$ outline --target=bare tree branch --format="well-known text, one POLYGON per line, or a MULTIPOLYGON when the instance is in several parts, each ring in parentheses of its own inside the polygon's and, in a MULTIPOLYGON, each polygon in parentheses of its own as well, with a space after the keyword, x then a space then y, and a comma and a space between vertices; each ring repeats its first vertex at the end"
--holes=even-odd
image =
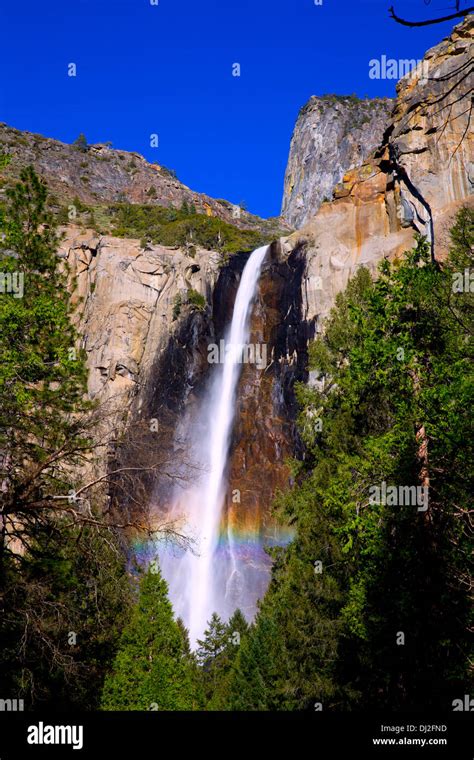
POLYGON ((393 6, 389 7, 389 13, 392 19, 402 25, 409 27, 422 27, 440 23, 463 17, 474 11, 474 6, 465 9, 452 14, 434 19, 430 19, 423 21, 409 21, 400 17, 397 15, 393 6))

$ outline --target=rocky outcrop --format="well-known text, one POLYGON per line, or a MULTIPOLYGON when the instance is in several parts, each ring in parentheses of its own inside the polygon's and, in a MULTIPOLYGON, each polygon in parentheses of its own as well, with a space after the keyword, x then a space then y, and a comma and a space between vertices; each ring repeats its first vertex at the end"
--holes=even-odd
POLYGON ((153 246, 144 251, 140 246, 140 241, 108 237, 94 237, 89 233, 72 228, 63 242, 60 254, 67 260, 75 286, 72 297, 77 301, 82 300, 79 312, 82 343, 87 353, 89 369, 89 392, 92 398, 106 399, 119 394, 135 395, 146 382, 149 370, 179 324, 176 314, 176 302, 183 301, 182 311, 187 311, 186 298, 190 290, 200 293, 207 301, 211 297, 221 261, 221 254, 197 248, 191 258, 184 250, 153 246))
POLYGON ((103 472, 114 447, 112 442, 139 419, 143 420, 145 429, 151 430, 150 420, 159 420, 160 430, 155 431, 151 441, 143 441, 143 446, 152 445, 161 448, 172 444, 172 428, 176 424, 192 384, 197 382, 198 365, 205 369, 206 351, 202 343, 209 327, 209 305, 222 266, 222 254, 197 248, 190 255, 184 250, 150 245, 145 251, 137 240, 103 237, 76 227, 68 227, 59 254, 68 265, 73 301, 76 306, 76 322, 87 357, 89 395, 98 405, 96 439, 105 442, 104 447, 96 451, 91 464, 94 474, 103 472), (188 302, 189 293, 200 294, 204 300, 198 307, 188 302))
POLYGON ((332 199, 334 189, 347 171, 361 164, 381 143, 394 103, 391 99, 370 99, 360 100, 354 96, 331 96, 317 97, 313 96, 301 110, 292 136, 289 158, 285 175, 282 208, 282 217, 293 227, 300 228, 316 213, 323 202, 332 199))
POLYGON ((303 318, 320 330, 338 292, 345 288, 348 279, 362 263, 374 271, 383 257, 394 258, 413 245, 415 231, 424 235, 432 242, 433 255, 441 259, 446 253, 451 223, 458 208, 464 204, 472 204, 474 187, 472 112, 470 86, 473 69, 473 17, 471 16, 453 30, 449 38, 427 52, 422 66, 399 82, 398 96, 392 120, 379 147, 361 166, 346 173, 334 192, 334 200, 323 205, 300 231, 281 241, 283 256, 303 246, 307 263, 303 277, 303 318))
POLYGON ((410 223, 431 240, 434 247, 439 246, 439 256, 443 255, 445 244, 443 234, 450 209, 471 198, 474 191, 474 133, 472 121, 472 84, 474 76, 474 16, 471 15, 453 30, 449 38, 427 52, 422 66, 415 76, 406 76, 399 82, 397 103, 386 147, 396 189, 397 217, 404 224, 410 223))

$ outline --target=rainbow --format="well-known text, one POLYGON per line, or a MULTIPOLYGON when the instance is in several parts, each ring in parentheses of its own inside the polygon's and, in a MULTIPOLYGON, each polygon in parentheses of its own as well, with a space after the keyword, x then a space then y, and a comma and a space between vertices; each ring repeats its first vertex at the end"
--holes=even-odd
MULTIPOLYGON (((261 559, 262 555, 268 556, 265 550, 270 548, 287 546, 294 539, 294 531, 287 526, 274 525, 269 529, 265 530, 258 526, 237 526, 233 528, 230 537, 227 526, 223 524, 220 529, 215 554, 215 560, 219 563, 219 557, 227 554, 231 543, 234 555, 244 562, 252 564, 257 558, 261 559)), ((145 564, 155 558, 158 551, 160 555, 169 551, 180 557, 187 549, 169 539, 161 538, 158 528, 154 535, 142 534, 135 535, 131 540, 132 550, 138 562, 145 564)))

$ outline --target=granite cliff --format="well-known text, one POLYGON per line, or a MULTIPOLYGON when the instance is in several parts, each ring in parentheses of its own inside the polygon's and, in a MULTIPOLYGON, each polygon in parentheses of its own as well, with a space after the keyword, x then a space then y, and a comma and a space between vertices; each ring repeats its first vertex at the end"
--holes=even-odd
POLYGON ((395 257, 412 246, 416 231, 431 240, 433 257, 441 258, 446 254, 449 228, 456 212, 462 204, 472 204, 474 188, 474 158, 470 83, 473 72, 473 40, 474 18, 470 15, 463 23, 454 28, 450 36, 426 53, 422 68, 399 81, 393 114, 379 146, 361 165, 348 171, 334 190, 334 200, 323 204, 300 230, 281 240, 282 256, 303 248, 306 263, 303 278, 303 319, 312 323, 320 330, 338 292, 344 288, 357 267, 363 264, 375 271, 380 260, 385 257, 395 257))
POLYGON ((360 100, 355 96, 330 96, 312 97, 300 111, 291 141, 289 157, 285 175, 281 216, 293 227, 300 228, 314 216, 323 202, 332 199, 334 187, 348 170, 360 165, 380 144, 390 120, 390 115, 394 102, 389 98, 360 100))

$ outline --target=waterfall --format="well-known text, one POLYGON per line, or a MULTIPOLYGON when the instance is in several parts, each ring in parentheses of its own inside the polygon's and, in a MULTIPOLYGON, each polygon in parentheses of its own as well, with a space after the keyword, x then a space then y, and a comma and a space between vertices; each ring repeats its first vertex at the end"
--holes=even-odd
POLYGON ((245 561, 236 556, 232 527, 228 523, 224 538, 224 549, 220 551, 222 515, 226 494, 226 470, 235 413, 236 399, 244 346, 248 345, 250 314, 258 283, 261 267, 269 247, 264 245, 253 252, 246 263, 237 292, 231 323, 224 342, 225 350, 214 370, 213 378, 198 415, 198 420, 189 420, 188 424, 194 424, 194 455, 201 465, 198 482, 177 496, 171 513, 184 515, 187 525, 195 539, 195 551, 165 552, 161 557, 161 567, 169 586, 171 600, 177 614, 181 616, 189 630, 191 645, 195 645, 196 640, 203 634, 207 621, 214 610, 225 618, 246 601, 242 597, 244 585, 245 561))

